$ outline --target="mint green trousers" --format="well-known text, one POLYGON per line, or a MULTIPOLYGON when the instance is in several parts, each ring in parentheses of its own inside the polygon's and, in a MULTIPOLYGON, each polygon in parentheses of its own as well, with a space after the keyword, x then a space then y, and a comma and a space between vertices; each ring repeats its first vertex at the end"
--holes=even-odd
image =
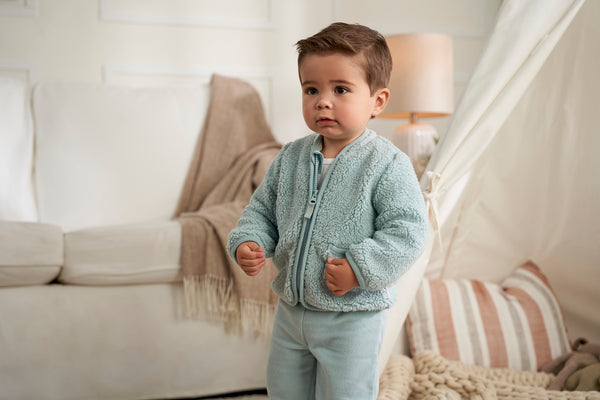
POLYGON ((301 305, 291 306, 280 300, 276 309, 267 370, 267 389, 270 400, 376 400, 378 392, 378 376, 377 365, 386 319, 386 311, 364 312, 325 312, 308 310, 301 305))

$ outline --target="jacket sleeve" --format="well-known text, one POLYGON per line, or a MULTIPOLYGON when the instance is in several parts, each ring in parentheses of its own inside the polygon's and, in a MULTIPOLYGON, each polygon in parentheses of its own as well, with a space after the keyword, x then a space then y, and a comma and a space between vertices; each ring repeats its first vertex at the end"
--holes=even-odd
POLYGON ((237 262, 236 255, 236 250, 241 243, 248 241, 252 241, 256 242, 265 249, 265 257, 271 257, 279 238, 276 220, 276 215, 275 211, 277 196, 277 185, 281 163, 282 149, 269 168, 263 180, 252 196, 249 203, 244 209, 236 226, 229 234, 227 245, 227 250, 231 258, 237 262))
POLYGON ((414 263, 424 250, 428 239, 428 222, 426 208, 422 194, 411 163, 407 156, 402 153, 397 153, 380 178, 373 195, 373 204, 377 213, 375 221, 375 231, 372 237, 351 246, 346 255, 357 277, 360 287, 364 289, 377 290, 387 287, 395 283, 408 268, 414 263))

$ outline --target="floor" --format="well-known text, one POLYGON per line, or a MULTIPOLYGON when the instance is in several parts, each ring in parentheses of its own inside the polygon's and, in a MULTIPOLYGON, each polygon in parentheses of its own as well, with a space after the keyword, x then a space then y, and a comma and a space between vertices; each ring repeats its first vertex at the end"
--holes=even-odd
MULTIPOLYGON (((214 398, 206 399, 207 400, 222 400, 220 399, 229 400, 268 400, 268 397, 265 395, 241 395, 243 396, 227 397, 223 398, 223 397, 214 398)), ((204 397, 203 400, 205 400, 204 397)))
POLYGON ((268 400, 268 399, 267 395, 263 394, 252 394, 248 395, 230 396, 222 397, 206 398, 196 399, 199 400, 268 400))
POLYGON ((217 397, 205 397, 194 399, 188 399, 191 400, 268 400, 265 390, 256 390, 256 391, 241 393, 235 393, 227 395, 221 395, 217 397))

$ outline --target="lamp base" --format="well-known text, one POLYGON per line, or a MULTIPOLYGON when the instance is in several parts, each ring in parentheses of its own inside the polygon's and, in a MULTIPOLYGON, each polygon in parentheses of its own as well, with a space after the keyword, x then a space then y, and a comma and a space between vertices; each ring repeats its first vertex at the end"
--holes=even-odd
POLYGON ((438 136, 436 130, 432 125, 419 123, 410 123, 400 125, 395 129, 392 141, 398 148, 408 155, 412 162, 419 179, 424 171, 427 164, 435 148, 438 136))

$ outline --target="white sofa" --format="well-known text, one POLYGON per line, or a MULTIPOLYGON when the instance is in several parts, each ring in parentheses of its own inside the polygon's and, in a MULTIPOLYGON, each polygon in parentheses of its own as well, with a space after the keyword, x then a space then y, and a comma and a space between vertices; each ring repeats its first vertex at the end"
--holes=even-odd
POLYGON ((180 226, 172 218, 191 157, 208 108, 210 87, 206 84, 191 88, 150 88, 138 89, 97 85, 46 83, 32 89, 17 79, 0 78, 0 399, 157 399, 190 397, 263 388, 269 340, 226 334, 219 323, 186 319, 179 266, 180 226))
MULTIPOLYGON (((207 112, 210 99, 210 85, 174 88, 135 88, 69 83, 42 83, 32 89, 18 79, 0 78, 0 399, 157 399, 195 397, 264 388, 269 339, 226 334, 221 323, 187 319, 179 264, 181 237, 180 224, 172 219, 193 152, 207 112)), ((424 255, 398 282, 399 301, 390 309, 379 359, 380 374, 393 350, 407 353, 406 338, 395 346, 428 260, 430 245, 424 255)))

